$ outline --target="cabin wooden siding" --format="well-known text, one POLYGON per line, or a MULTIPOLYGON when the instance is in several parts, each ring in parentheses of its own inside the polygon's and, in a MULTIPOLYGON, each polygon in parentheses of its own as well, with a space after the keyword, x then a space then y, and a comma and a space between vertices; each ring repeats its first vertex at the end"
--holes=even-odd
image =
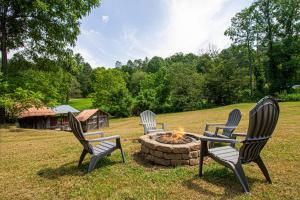
POLYGON ((19 127, 22 128, 42 129, 50 129, 50 116, 35 116, 31 117, 27 117, 18 119, 19 127))
POLYGON ((109 125, 108 114, 100 110, 99 110, 92 115, 86 120, 85 121, 81 121, 82 127, 84 132, 87 132, 88 130, 104 128, 105 127, 109 127, 109 125))

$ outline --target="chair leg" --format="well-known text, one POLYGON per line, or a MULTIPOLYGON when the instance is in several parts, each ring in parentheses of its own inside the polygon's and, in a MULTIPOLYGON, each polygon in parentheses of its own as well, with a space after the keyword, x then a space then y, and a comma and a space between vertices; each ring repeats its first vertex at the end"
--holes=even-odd
POLYGON ((204 158, 207 154, 207 141, 201 141, 200 153, 199 164, 199 177, 202 177, 203 173, 202 172, 203 168, 203 164, 204 158))
POLYGON ((78 162, 78 167, 80 167, 85 157, 88 152, 87 152, 84 148, 80 157, 79 164, 78 162))
POLYGON ((125 163, 125 155, 123 151, 122 146, 120 149, 123 163, 125 163))
POLYGON ((119 148, 120 149, 123 163, 125 162, 125 155, 123 151, 120 139, 119 137, 116 141, 118 149, 119 148))
POLYGON ((272 182, 267 169, 264 163, 261 158, 260 156, 259 158, 254 161, 256 164, 257 162, 257 164, 263 173, 266 179, 269 183, 273 183, 272 182))
POLYGON ((245 192, 249 193, 250 191, 248 181, 246 177, 243 169, 241 164, 240 163, 234 166, 232 166, 232 170, 233 170, 235 174, 242 186, 244 191, 245 192))
POLYGON ((92 157, 89 164, 88 171, 87 173, 91 172, 95 167, 97 163, 98 159, 98 157, 96 156, 92 156, 92 157))
POLYGON ((201 150, 200 154, 199 163, 199 177, 202 177, 203 175, 202 171, 203 169, 203 164, 204 156, 201 150))

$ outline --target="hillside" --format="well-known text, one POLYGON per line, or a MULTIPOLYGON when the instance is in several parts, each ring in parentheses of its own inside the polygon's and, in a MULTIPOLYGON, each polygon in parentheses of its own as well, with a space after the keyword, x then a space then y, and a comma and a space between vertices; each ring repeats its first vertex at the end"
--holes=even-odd
MULTIPOLYGON (((106 129, 107 135, 116 134, 121 135, 123 147, 126 153, 127 162, 122 165, 119 151, 115 152, 109 157, 100 162, 97 169, 87 176, 83 175, 89 160, 88 156, 81 168, 77 169, 77 163, 82 149, 80 144, 71 133, 58 131, 42 130, 17 129, 13 127, 0 129, 1 156, 0 169, 0 188, 6 188, 0 191, 0 199, 137 199, 233 199, 246 199, 250 197, 240 192, 241 188, 232 172, 210 160, 206 161, 203 180, 197 177, 198 167, 184 167, 168 168, 149 164, 141 161, 137 153, 141 145, 135 140, 143 133, 142 127, 138 126, 139 120, 138 116, 133 118, 116 119, 110 120, 110 127, 106 129)), ((293 199, 300 196, 300 176, 299 172, 300 164, 299 144, 300 140, 300 102, 280 103, 281 111, 279 121, 274 136, 269 142, 263 152, 263 157, 273 180, 273 185, 265 183, 263 175, 253 163, 245 167, 245 171, 250 183, 252 199, 293 199)), ((158 115, 158 121, 167 123, 170 130, 182 127, 188 131, 202 134, 205 122, 223 122, 232 108, 242 109, 243 117, 237 132, 244 132, 247 126, 248 112, 254 104, 238 104, 206 110, 158 115)))

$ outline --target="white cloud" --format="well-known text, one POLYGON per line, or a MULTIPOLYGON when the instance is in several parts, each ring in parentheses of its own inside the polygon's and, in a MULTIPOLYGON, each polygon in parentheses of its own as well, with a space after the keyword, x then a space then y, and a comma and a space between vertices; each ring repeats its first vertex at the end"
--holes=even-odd
MULTIPOLYGON (((161 0, 163 13, 155 13, 156 9, 152 13, 160 16, 159 20, 155 21, 156 25, 146 30, 140 28, 140 24, 130 21, 124 21, 122 17, 117 21, 106 26, 107 30, 119 31, 119 33, 115 32, 111 34, 102 35, 102 29, 92 30, 83 30, 78 43, 77 52, 80 52, 84 57, 93 67, 100 66, 113 67, 115 62, 119 60, 126 63, 128 59, 142 59, 146 57, 161 56, 166 57, 178 52, 189 53, 197 53, 201 50, 209 48, 209 45, 213 45, 220 49, 228 47, 231 42, 228 37, 224 36, 224 32, 230 25, 230 19, 238 12, 250 4, 254 0, 161 0)), ((110 17, 103 15, 101 18, 103 23, 107 23, 110 17)))
POLYGON ((109 16, 102 16, 102 18, 101 18, 103 23, 108 23, 109 19, 110 19, 109 16))
POLYGON ((211 44, 214 45, 220 50, 229 46, 231 42, 228 37, 224 36, 224 32, 230 25, 230 20, 236 13, 242 9, 242 5, 235 5, 233 1, 240 2, 236 0, 165 0, 166 19, 161 20, 163 24, 159 30, 154 30, 150 33, 140 33, 135 29, 123 31, 124 36, 122 39, 127 41, 122 44, 127 45, 129 52, 125 52, 132 57, 139 58, 147 56, 151 57, 156 55, 166 57, 178 52, 189 53, 196 53, 203 49, 207 49, 211 44))

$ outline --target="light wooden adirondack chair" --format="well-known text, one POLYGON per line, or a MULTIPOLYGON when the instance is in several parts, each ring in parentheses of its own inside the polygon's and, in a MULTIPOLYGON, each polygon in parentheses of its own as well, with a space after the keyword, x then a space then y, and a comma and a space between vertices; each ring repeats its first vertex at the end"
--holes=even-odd
MULTIPOLYGON (((235 129, 236 129, 242 117, 242 114, 240 110, 238 109, 233 109, 229 114, 227 122, 225 124, 223 123, 207 123, 205 129, 204 134, 205 136, 214 137, 225 138, 229 139, 232 138, 232 134, 235 129), (215 127, 215 131, 213 132, 209 131, 209 127, 211 126, 215 127), (223 130, 221 134, 219 134, 219 129, 223 130)), ((213 147, 213 142, 211 142, 209 147, 213 147)), ((234 146, 234 144, 231 145, 234 146)))
POLYGON ((200 161, 199 166, 199 176, 202 177, 202 172, 203 160, 205 156, 209 156, 221 164, 231 169, 235 174, 241 184, 245 193, 250 191, 247 179, 245 175, 243 170, 242 165, 252 162, 252 161, 258 164, 259 167, 263 173, 267 181, 271 184, 271 179, 269 175, 268 171, 261 158, 260 154, 263 148, 271 137, 277 123, 279 115, 279 107, 277 101, 271 97, 267 96, 258 102, 256 106, 250 111, 249 116, 249 125, 248 129, 247 134, 239 133, 232 133, 236 135, 244 137, 245 139, 241 141, 234 139, 219 138, 213 137, 209 137, 203 136, 200 138, 201 142, 200 161), (238 150, 230 146, 219 147, 215 148, 208 149, 207 142, 219 142, 236 143, 241 142, 242 144, 241 148, 238 150))
POLYGON ((73 133, 75 136, 83 146, 83 150, 79 160, 78 167, 81 166, 82 163, 87 153, 92 154, 88 169, 88 173, 94 169, 98 161, 104 157, 111 154, 111 153, 117 149, 120 149, 122 158, 122 161, 125 162, 125 156, 121 146, 120 137, 121 136, 117 135, 107 137, 103 137, 104 132, 99 131, 97 132, 87 133, 83 133, 82 129, 81 124, 71 112, 68 113, 69 124, 73 133), (90 136, 93 135, 101 135, 102 137, 97 139, 86 139, 86 136, 90 136), (115 138, 116 142, 117 143, 110 142, 107 140, 114 140, 115 138), (93 146, 92 147, 91 143, 98 143, 97 145, 93 146))
POLYGON ((166 124, 164 123, 157 123, 156 120, 156 114, 149 110, 145 110, 147 111, 143 111, 140 115, 141 122, 140 125, 142 125, 144 128, 144 133, 145 135, 149 133, 163 131, 165 131, 166 127, 166 124), (157 124, 161 124, 162 126, 162 128, 161 129, 157 129, 156 126, 157 124))

